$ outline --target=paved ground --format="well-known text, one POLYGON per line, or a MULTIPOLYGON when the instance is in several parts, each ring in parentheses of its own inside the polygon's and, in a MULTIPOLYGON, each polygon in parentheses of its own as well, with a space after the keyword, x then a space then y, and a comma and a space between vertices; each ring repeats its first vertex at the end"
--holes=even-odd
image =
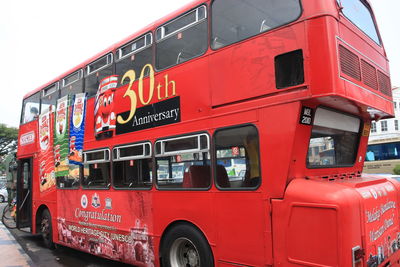
POLYGON ((4 225, 0 222, 0 266, 7 267, 26 267, 35 266, 29 256, 27 255, 18 242, 15 241, 15 239, 4 225))

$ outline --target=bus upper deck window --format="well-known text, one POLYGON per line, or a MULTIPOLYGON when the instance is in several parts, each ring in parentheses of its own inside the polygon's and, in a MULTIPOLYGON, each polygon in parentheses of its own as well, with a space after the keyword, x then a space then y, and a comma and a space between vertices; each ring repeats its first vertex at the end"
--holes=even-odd
POLYGON ((368 36, 376 43, 379 45, 381 44, 380 40, 374 20, 372 14, 371 10, 364 1, 358 0, 338 0, 342 7, 342 11, 345 16, 368 36))
POLYGON ((41 103, 41 114, 43 114, 50 111, 50 112, 54 112, 57 100, 59 97, 59 84, 58 82, 49 86, 42 90, 41 103))
POLYGON ((101 80, 113 74, 113 69, 112 65, 113 59, 113 54, 110 53, 100 58, 86 66, 85 73, 85 91, 88 97, 94 96, 97 93, 99 86, 101 80))
POLYGON ((83 70, 81 69, 69 75, 63 79, 62 79, 60 97, 62 97, 68 95, 74 95, 78 93, 82 93, 83 91, 83 70))
POLYGON ((361 123, 359 118, 322 108, 318 108, 316 111, 310 140, 307 158, 307 168, 321 168, 336 167, 351 166, 354 164, 357 152, 360 127, 361 123))
POLYGON ((164 69, 189 60, 205 53, 207 49, 207 42, 208 38, 207 27, 207 13, 206 6, 201 6, 163 25, 156 30, 156 69, 164 69))
MULTIPOLYGON (((119 75, 120 80, 128 70, 134 70, 137 75, 141 75, 143 67, 147 64, 151 64, 153 57, 152 48, 153 38, 151 33, 148 33, 123 46, 117 50, 116 69, 116 75, 119 75)), ((144 77, 149 75, 148 67, 145 72, 144 77)), ((128 79, 123 82, 127 83, 128 79)))
POLYGON ((34 120, 38 118, 40 106, 40 92, 38 92, 31 96, 25 99, 24 99, 23 103, 21 120, 21 124, 27 123, 34 120))
POLYGON ((230 0, 214 0, 212 6, 212 27, 211 48, 217 49, 240 41, 291 22, 297 19, 301 13, 301 6, 299 0, 256 0, 252 1, 230 0))

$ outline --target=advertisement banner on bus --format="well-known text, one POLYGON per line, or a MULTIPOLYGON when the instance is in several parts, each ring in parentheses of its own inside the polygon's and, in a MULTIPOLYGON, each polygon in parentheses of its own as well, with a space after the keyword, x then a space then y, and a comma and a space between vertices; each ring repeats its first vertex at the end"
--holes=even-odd
POLYGON ((55 173, 56 177, 59 177, 68 175, 69 169, 68 156, 69 150, 68 121, 68 103, 69 99, 68 95, 57 101, 57 104, 55 118, 54 144, 55 169, 56 171, 55 173))
POLYGON ((398 213, 396 202, 396 191, 394 186, 390 183, 386 183, 379 185, 374 185, 357 189, 357 190, 363 197, 365 205, 365 225, 367 244, 366 251, 365 251, 368 258, 367 266, 377 266, 382 263, 400 248, 400 237, 396 225, 398 225, 398 213))
POLYGON ((43 192, 55 186, 55 175, 54 162, 52 130, 51 116, 49 112, 40 115, 39 120, 39 137, 40 149, 38 155, 39 166, 40 188, 40 192, 43 192))
POLYGON ((57 218, 57 228, 59 241, 65 245, 97 255, 120 261, 133 264, 136 266, 155 266, 154 246, 154 242, 149 232, 149 225, 151 213, 145 207, 149 200, 142 194, 128 194, 126 199, 128 207, 120 205, 115 205, 121 198, 115 199, 109 194, 105 192, 87 192, 83 194, 76 191, 72 195, 70 191, 58 190, 58 198, 72 204, 67 206, 60 203, 58 205, 59 214, 63 214, 57 218))
POLYGON ((72 102, 72 114, 70 118, 70 132, 69 155, 69 160, 70 164, 75 165, 80 165, 83 160, 82 156, 84 139, 85 124, 86 106, 86 96, 85 92, 80 94, 76 94, 72 102))
POLYGON ((112 75, 101 80, 99 86, 96 96, 95 105, 95 112, 94 110, 95 118, 95 136, 97 139, 113 137, 113 133, 114 135, 116 119, 114 111, 114 93, 116 89, 118 81, 118 75, 112 75))
MULTIPOLYGON (((180 98, 181 97, 177 96, 172 98, 136 109, 135 113, 131 120, 127 123, 123 124, 117 123, 116 134, 122 134, 146 129, 180 122, 181 121, 180 102, 180 98)), ((118 116, 127 117, 131 111, 129 111, 118 114, 118 116)))

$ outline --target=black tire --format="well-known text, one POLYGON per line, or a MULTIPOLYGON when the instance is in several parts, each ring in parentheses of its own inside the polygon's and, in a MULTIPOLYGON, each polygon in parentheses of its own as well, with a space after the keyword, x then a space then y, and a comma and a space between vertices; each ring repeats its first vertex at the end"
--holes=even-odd
POLYGON ((161 247, 161 263, 163 267, 214 267, 214 262, 213 255, 210 247, 204 235, 196 228, 188 224, 182 224, 171 228, 165 235, 161 247))
POLYGON ((4 207, 2 215, 4 219, 5 219, 9 220, 13 218, 11 216, 10 205, 8 204, 4 207))
POLYGON ((5 197, 2 195, 0 195, 0 203, 6 202, 5 201, 5 197))
POLYGON ((55 243, 54 245, 53 239, 52 224, 50 212, 46 209, 45 209, 42 214, 40 221, 39 228, 41 235, 42 235, 45 246, 50 249, 54 249, 55 247, 55 243))
POLYGON ((7 204, 4 208, 3 211, 2 217, 2 221, 5 226, 10 229, 15 229, 16 227, 16 217, 11 215, 12 210, 10 210, 11 206, 7 204))

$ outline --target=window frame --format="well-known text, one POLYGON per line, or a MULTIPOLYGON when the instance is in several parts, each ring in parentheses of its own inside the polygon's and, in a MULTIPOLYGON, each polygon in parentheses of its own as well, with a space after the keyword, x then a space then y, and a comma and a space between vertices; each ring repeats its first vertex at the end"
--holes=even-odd
MULTIPOLYGON (((90 94, 91 90, 87 91, 87 78, 92 76, 93 75, 94 75, 99 71, 103 70, 111 66, 112 68, 111 75, 115 75, 115 66, 114 55, 112 51, 111 51, 100 57, 88 64, 82 69, 84 69, 83 84, 83 93, 87 93, 87 99, 93 98, 96 97, 96 93, 92 94, 90 94), (104 65, 94 70, 90 71, 90 65, 91 65, 105 58, 106 58, 107 64, 104 65)), ((96 92, 99 91, 97 87, 96 92)))
POLYGON ((158 139, 154 144, 154 150, 155 148, 154 154, 156 158, 159 157, 166 157, 170 156, 177 155, 177 153, 197 153, 210 152, 210 138, 208 134, 204 132, 196 134, 183 135, 175 137, 158 139), (198 147, 193 149, 181 150, 175 150, 171 152, 165 152, 165 146, 163 146, 164 141, 165 142, 172 141, 186 139, 191 138, 194 137, 198 137, 198 147), (208 149, 201 149, 201 143, 200 139, 202 135, 207 137, 207 143, 208 149), (157 153, 157 143, 161 143, 161 153, 157 153))
POLYGON ((138 142, 130 144, 119 145, 114 147, 113 149, 112 160, 114 162, 122 161, 131 160, 141 159, 152 158, 152 146, 150 141, 146 141, 142 142, 138 142), (118 149, 125 148, 142 146, 144 148, 147 144, 148 145, 150 150, 149 151, 149 155, 147 155, 145 154, 146 150, 147 149, 143 149, 144 153, 141 155, 137 155, 125 157, 121 157, 118 149), (117 156, 115 159, 114 156, 114 151, 117 151, 117 156))
MULTIPOLYGON (((203 132, 196 132, 188 134, 185 134, 167 137, 157 139, 154 143, 153 150, 154 148, 153 159, 154 160, 153 167, 153 183, 155 184, 155 188, 160 191, 208 191, 212 188, 213 184, 213 176, 212 178, 213 172, 212 168, 213 162, 211 139, 210 134, 207 132, 201 131, 203 132), (171 188, 160 186, 158 183, 157 162, 157 158, 161 158, 170 157, 176 155, 183 154, 186 153, 209 153, 210 171, 210 185, 206 188, 187 188, 171 187, 171 188), (198 146, 199 149, 181 150, 177 150, 173 152, 161 153, 157 153, 156 149, 157 145, 155 144, 165 141, 170 141, 188 138, 194 137, 197 136, 199 141, 198 146), (200 136, 206 136, 207 140, 208 149, 201 149, 200 136)), ((202 166, 207 166, 206 164, 202 166)), ((162 148, 162 142, 161 145, 162 148)))
POLYGON ((67 87, 67 86, 72 84, 78 81, 84 77, 83 74, 83 69, 80 69, 64 77, 61 81, 61 89, 67 87), (78 78, 77 79, 72 81, 72 82, 67 83, 64 81, 77 73, 78 74, 78 78))
POLYGON ((211 24, 209 28, 209 45, 211 49, 211 50, 216 51, 226 48, 239 43, 244 42, 250 39, 275 30, 278 29, 285 27, 299 20, 303 14, 304 12, 303 6, 301 0, 297 0, 299 4, 300 10, 298 17, 297 17, 293 20, 279 26, 272 28, 269 29, 265 31, 260 32, 257 34, 248 37, 230 44, 215 48, 213 46, 213 40, 212 42, 213 36, 213 26, 214 22, 213 15, 213 6, 215 1, 218 1, 216 0, 212 0, 211 4, 210 5, 210 9, 211 19, 210 17, 211 24))
MULTIPOLYGON (((42 89, 41 88, 40 105, 40 109, 39 114, 41 115, 43 110, 42 109, 42 99, 51 95, 54 93, 56 96, 56 101, 54 105, 55 107, 55 109, 51 111, 52 113, 55 112, 57 104, 57 100, 60 99, 60 81, 57 81, 47 86, 42 89), (47 92, 47 89, 49 89, 54 86, 55 86, 55 90, 53 91, 47 92)), ((49 103, 48 105, 50 105, 49 103)))
MULTIPOLYGON (((318 106, 314 108, 314 114, 313 123, 310 128, 310 138, 308 142, 308 145, 307 152, 305 155, 305 165, 307 170, 324 169, 341 168, 354 167, 357 162, 357 158, 360 147, 360 146, 362 131, 364 127, 365 123, 361 118, 349 113, 344 112, 340 110, 331 108, 324 106, 318 106), (355 144, 355 147, 354 160, 352 164, 335 165, 331 165, 321 166, 319 165, 311 166, 308 161, 308 155, 310 148, 310 143, 314 121, 316 110, 319 108, 324 109, 333 112, 351 117, 356 118, 360 121, 359 129, 357 133, 357 140, 355 144)), ((325 127, 327 126, 323 126, 321 127, 325 127)))
POLYGON ((59 80, 58 82, 57 80, 57 82, 53 83, 52 84, 47 86, 42 89, 41 90, 41 100, 44 97, 51 95, 51 94, 56 92, 60 90, 59 80), (48 92, 46 91, 53 87, 54 86, 55 86, 55 90, 53 91, 48 92))
POLYGON ((200 23, 204 20, 208 20, 208 14, 207 5, 204 3, 180 15, 156 28, 155 33, 155 38, 156 42, 154 43, 158 43, 163 40, 167 39, 172 36, 179 32, 181 32, 195 25, 200 23), (166 26, 180 19, 185 16, 190 14, 194 12, 196 12, 196 21, 190 23, 166 35, 165 34, 165 26, 166 26), (198 10, 203 7, 205 12, 205 17, 200 19, 199 18, 199 14, 198 10), (161 30, 161 37, 158 37, 158 31, 161 30))
POLYGON ((109 148, 100 148, 98 149, 83 151, 83 161, 81 166, 80 167, 80 187, 85 190, 94 190, 92 189, 101 190, 108 190, 111 188, 112 180, 112 167, 111 152, 109 148), (96 164, 98 163, 109 163, 109 183, 108 185, 104 187, 94 186, 84 185, 83 181, 84 177, 84 172, 85 164, 96 164), (99 160, 87 160, 87 154, 90 153, 101 152, 99 151, 104 151, 103 159, 99 160), (106 160, 106 152, 108 152, 108 160, 106 160))
POLYGON ((216 188, 221 191, 233 191, 246 192, 257 191, 263 184, 263 180, 261 152, 260 136, 259 131, 257 127, 257 125, 251 123, 247 123, 245 124, 233 125, 225 127, 218 128, 214 131, 213 135, 212 158, 213 158, 212 163, 212 172, 213 182, 216 188), (216 139, 216 134, 221 131, 226 130, 235 129, 245 127, 247 127, 250 126, 254 128, 257 134, 258 140, 258 153, 259 165, 260 181, 256 187, 230 187, 224 188, 226 187, 220 187, 217 182, 217 163, 218 157, 217 159, 216 139))
POLYGON ((376 122, 371 122, 371 133, 377 133, 377 129, 376 122))
POLYGON ((111 157, 112 159, 111 164, 112 162, 112 170, 111 168, 112 176, 112 183, 111 181, 112 187, 116 190, 128 190, 147 191, 152 189, 154 184, 155 179, 154 178, 154 167, 153 148, 152 143, 149 141, 141 141, 143 142, 138 142, 126 144, 118 145, 113 148, 111 157), (127 187, 115 187, 114 164, 115 162, 119 162, 133 160, 140 160, 142 159, 151 159, 153 163, 153 166, 150 171, 151 171, 152 175, 151 180, 151 185, 147 187, 131 187, 133 188, 127 187), (143 147, 144 154, 142 155, 133 156, 127 157, 120 157, 118 149, 123 148, 138 146, 139 146, 142 145, 143 147), (145 146, 149 144, 149 155, 145 155, 145 150, 146 152, 145 146), (117 151, 117 156, 114 160, 114 151, 117 151))
POLYGON ((388 130, 388 124, 387 120, 382 120, 380 124, 381 124, 381 132, 387 132, 388 130))
MULTIPOLYGON (((128 57, 129 56, 134 55, 152 46, 154 42, 153 32, 148 32, 123 45, 116 49, 116 56, 115 63, 117 63, 122 60, 128 57), (140 40, 142 38, 146 39, 145 40, 145 45, 132 51, 127 54, 122 56, 122 49, 140 40), (148 36, 150 36, 150 42, 148 45, 147 42, 148 36)), ((154 56, 154 53, 151 54, 154 56)))
POLYGON ((206 54, 209 48, 210 44, 210 29, 209 24, 210 26, 210 20, 208 7, 210 7, 205 3, 203 3, 198 6, 187 11, 181 14, 167 22, 157 27, 154 31, 154 44, 153 57, 154 67, 156 71, 162 71, 190 61, 196 58, 198 58, 206 54), (157 45, 163 41, 168 39, 174 36, 178 33, 186 30, 203 22, 205 20, 207 24, 207 34, 206 32, 207 39, 206 50, 202 53, 194 56, 185 61, 176 63, 172 65, 162 68, 158 68, 157 63, 158 54, 157 51, 157 45), (169 34, 165 35, 165 30, 162 30, 161 36, 162 37, 158 38, 158 31, 168 25, 193 12, 196 12, 196 21, 188 24, 180 28, 169 34), (199 14, 198 10, 204 6, 204 11, 205 17, 201 19, 198 18, 199 14))
POLYGON ((108 67, 114 63, 114 56, 112 52, 109 52, 104 55, 98 58, 85 66, 85 70, 84 77, 88 77, 88 76, 92 75, 98 71, 99 71, 107 67, 108 67), (90 67, 91 65, 96 63, 105 58, 106 58, 107 63, 104 65, 96 69, 92 70, 90 70, 90 67))
POLYGON ((38 120, 38 119, 41 114, 41 108, 42 96, 42 92, 41 90, 32 94, 27 97, 24 98, 22 102, 22 107, 21 112, 20 121, 19 125, 23 125, 29 123, 33 121, 38 120), (38 94, 39 101, 39 105, 37 118, 34 119, 30 121, 26 122, 24 121, 25 115, 25 109, 26 105, 25 101, 31 97, 32 97, 37 94, 38 94))
POLYGON ((83 163, 86 164, 93 164, 98 163, 111 162, 110 152, 111 154, 111 152, 109 148, 102 148, 98 149, 85 151, 83 151, 83 163), (99 160, 87 160, 87 154, 99 152, 100 152, 103 151, 104 153, 104 158, 99 160), (108 152, 108 160, 106 157, 106 152, 108 152))
POLYGON ((375 17, 375 15, 370 5, 370 4, 363 0, 358 0, 361 4, 365 6, 365 8, 369 11, 376 33, 379 43, 378 43, 362 29, 358 26, 357 26, 355 22, 347 16, 346 15, 343 11, 344 8, 342 4, 342 0, 336 0, 340 8, 340 14, 341 14, 353 25, 358 29, 366 36, 376 44, 381 47, 382 47, 382 41, 380 33, 378 29, 377 24, 375 17))

